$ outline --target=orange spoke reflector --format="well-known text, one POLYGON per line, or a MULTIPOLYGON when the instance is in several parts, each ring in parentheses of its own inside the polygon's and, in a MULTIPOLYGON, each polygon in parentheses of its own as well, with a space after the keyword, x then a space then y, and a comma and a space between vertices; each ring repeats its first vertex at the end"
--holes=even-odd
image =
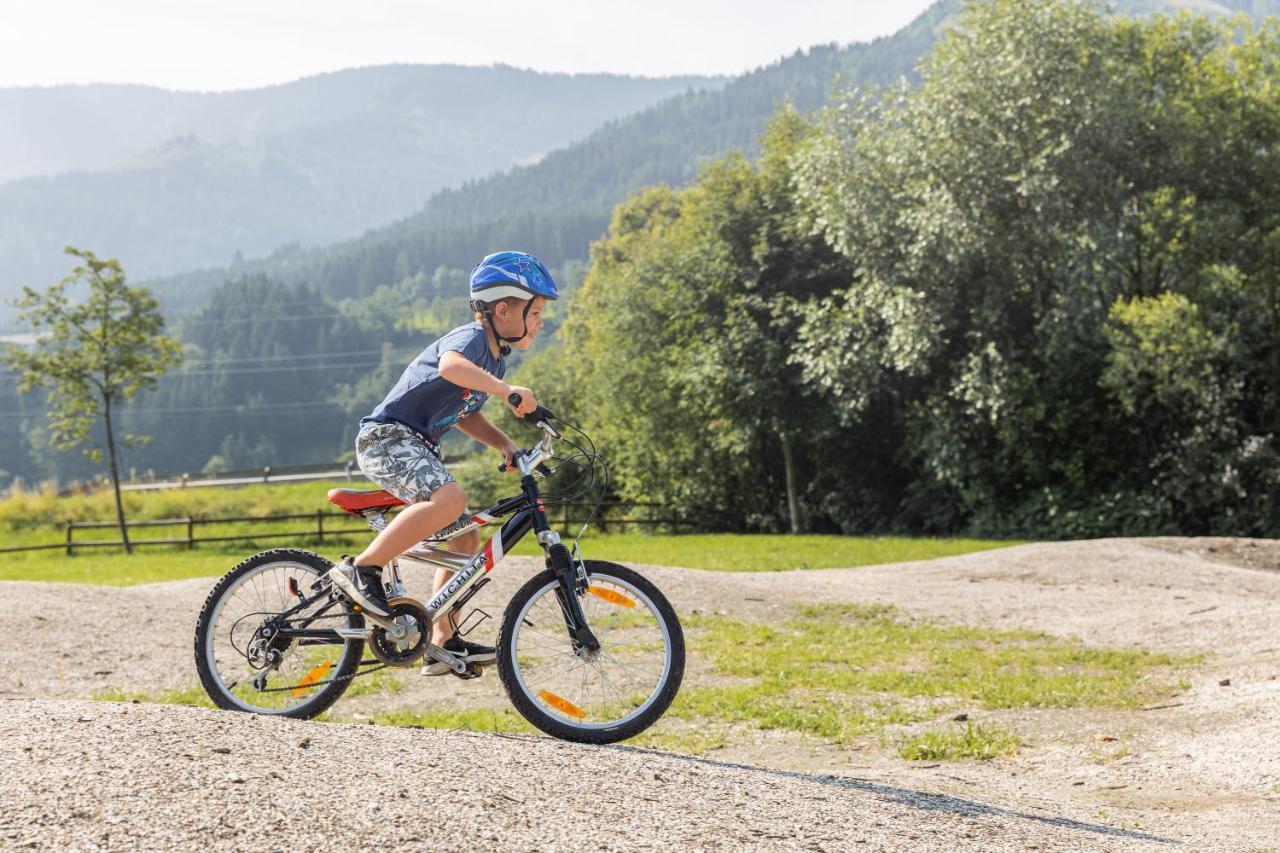
POLYGON ((581 719, 585 718, 586 714, 574 704, 563 698, 546 690, 538 692, 539 697, 546 703, 552 707, 568 715, 581 719))
POLYGON ((628 608, 635 608, 637 605, 634 600, 616 591, 598 586, 593 585, 587 590, 592 594, 604 600, 616 605, 628 608))
POLYGON ((307 687, 322 679, 331 667, 332 661, 324 661, 305 675, 290 693, 294 696, 300 696, 305 692, 307 687))

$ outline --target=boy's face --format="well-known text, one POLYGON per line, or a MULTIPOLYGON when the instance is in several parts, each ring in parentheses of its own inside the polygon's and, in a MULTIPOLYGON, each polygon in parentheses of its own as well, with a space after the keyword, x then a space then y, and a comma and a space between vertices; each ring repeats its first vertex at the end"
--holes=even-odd
MULTIPOLYGON (((520 334, 525 325, 524 311, 525 303, 521 302, 503 303, 496 304, 494 314, 495 324, 500 333, 505 336, 520 334)), ((510 344, 515 348, 525 350, 529 348, 534 338, 541 330, 543 323, 542 316, 546 301, 544 297, 539 296, 534 298, 527 315, 527 330, 521 339, 510 344)))

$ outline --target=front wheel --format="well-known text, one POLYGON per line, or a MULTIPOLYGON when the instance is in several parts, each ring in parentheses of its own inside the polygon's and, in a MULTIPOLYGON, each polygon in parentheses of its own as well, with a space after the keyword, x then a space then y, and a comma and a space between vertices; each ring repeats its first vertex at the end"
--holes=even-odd
POLYGON ((560 739, 596 744, 611 743, 630 738, 648 728, 667 710, 679 689, 685 664, 684 638, 677 616, 664 595, 651 583, 629 568, 602 561, 585 561, 590 586, 581 599, 582 610, 601 648, 595 652, 576 647, 569 633, 557 594, 560 588, 555 574, 548 569, 532 578, 518 590, 507 607, 498 638, 497 665, 502 684, 517 711, 538 729, 560 739))

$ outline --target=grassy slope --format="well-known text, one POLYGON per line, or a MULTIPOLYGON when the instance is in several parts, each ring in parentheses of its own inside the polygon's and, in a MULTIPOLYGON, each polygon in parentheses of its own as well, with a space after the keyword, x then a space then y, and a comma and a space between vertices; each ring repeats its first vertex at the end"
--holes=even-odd
MULTIPOLYGON (((581 543, 586 557, 631 563, 647 563, 717 571, 768 571, 845 567, 926 559, 998 547, 1014 543, 971 540, 862 538, 858 537, 758 535, 648 535, 640 534, 593 534, 581 543)), ((274 540, 191 550, 158 545, 140 550, 131 557, 110 549, 81 552, 69 557, 59 550, 1 555, 0 580, 28 580, 102 584, 119 586, 220 575, 251 553, 271 547, 302 547, 332 556, 367 539, 367 534, 346 538, 344 546, 327 537, 324 545, 307 538, 286 541, 274 540)), ((532 556, 538 553, 531 537, 524 539, 514 553, 532 556)))
MULTIPOLYGON (((708 534, 686 535, 655 535, 590 531, 583 541, 583 552, 590 558, 724 571, 763 571, 830 568, 927 559, 1018 543, 960 539, 918 539, 869 537, 708 534)), ((130 558, 113 549, 84 549, 69 557, 59 550, 2 555, 0 580, 43 580, 123 585, 219 575, 250 553, 270 547, 297 546, 332 555, 367 541, 361 520, 326 519, 326 530, 342 527, 359 531, 347 537, 327 536, 324 544, 309 536, 205 545, 193 551, 165 546, 145 546, 130 558)), ((201 488, 125 493, 126 513, 130 519, 308 514, 332 508, 325 502, 325 491, 334 486, 362 488, 365 484, 337 481, 257 485, 235 488, 201 488)), ((114 511, 110 492, 61 497, 50 494, 25 493, 0 501, 0 545, 19 545, 63 542, 63 524, 70 520, 111 520, 114 511)), ((197 536, 264 534, 312 529, 315 523, 304 520, 252 526, 233 524, 200 526, 197 536)), ((134 541, 185 534, 185 527, 173 528, 140 528, 133 531, 134 541)), ((118 538, 113 529, 77 531, 76 541, 118 538)), ((537 555, 536 543, 527 537, 513 553, 537 555)))

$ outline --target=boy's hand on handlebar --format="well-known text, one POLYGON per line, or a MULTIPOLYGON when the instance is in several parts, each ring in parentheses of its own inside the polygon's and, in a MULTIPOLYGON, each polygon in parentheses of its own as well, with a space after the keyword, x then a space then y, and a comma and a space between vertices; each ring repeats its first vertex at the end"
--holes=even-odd
POLYGON ((520 448, 512 442, 509 442, 499 449, 503 457, 507 472, 516 472, 518 469, 514 462, 514 457, 520 452, 520 448))
POLYGON ((532 389, 521 386, 508 385, 508 390, 505 398, 509 407, 517 417, 522 417, 535 411, 538 404, 532 389), (518 395, 520 403, 514 404, 513 400, 518 395))

